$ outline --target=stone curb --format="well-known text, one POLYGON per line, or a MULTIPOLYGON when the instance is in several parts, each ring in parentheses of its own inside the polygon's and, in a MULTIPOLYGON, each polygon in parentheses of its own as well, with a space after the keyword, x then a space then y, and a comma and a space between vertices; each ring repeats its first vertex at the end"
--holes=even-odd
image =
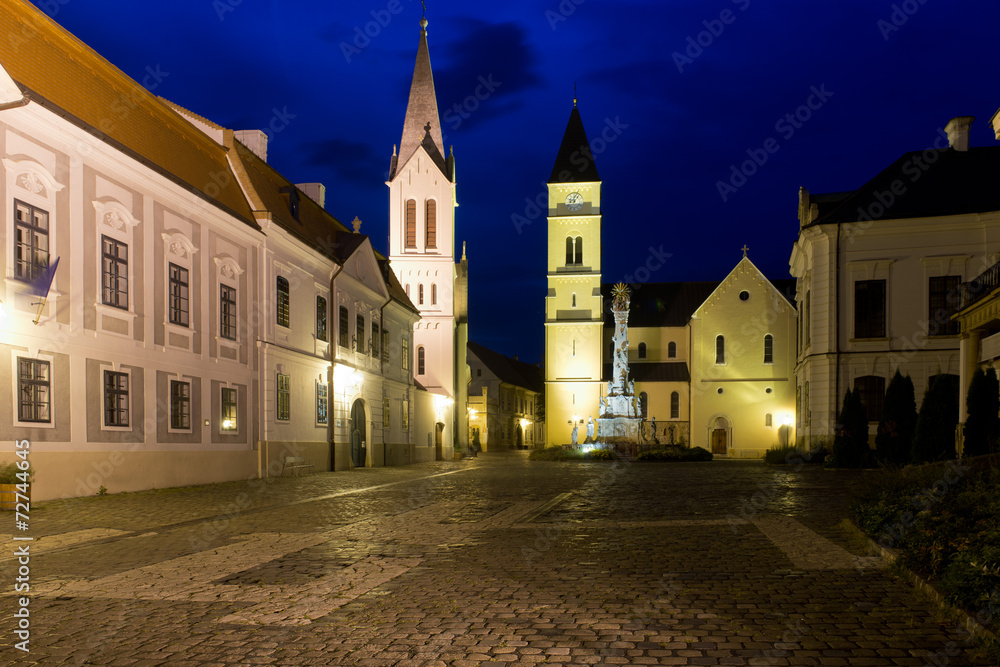
POLYGON ((957 616, 960 624, 970 636, 985 641, 997 641, 997 635, 978 622, 966 611, 953 605, 937 588, 898 561, 899 556, 896 551, 885 547, 879 544, 858 527, 852 520, 848 519, 849 525, 861 538, 865 540, 871 550, 877 553, 889 564, 895 564, 898 569, 913 586, 930 597, 943 612, 957 616))

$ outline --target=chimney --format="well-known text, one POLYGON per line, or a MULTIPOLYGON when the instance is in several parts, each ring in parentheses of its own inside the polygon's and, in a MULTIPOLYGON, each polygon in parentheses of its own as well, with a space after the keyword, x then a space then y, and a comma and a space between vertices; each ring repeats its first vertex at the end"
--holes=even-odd
POLYGON ((955 117, 944 127, 948 137, 950 147, 957 151, 966 152, 969 147, 969 132, 971 125, 974 120, 972 116, 955 117))
POLYGON ((258 130, 243 130, 234 132, 234 137, 253 152, 261 159, 266 162, 267 160, 267 150, 268 138, 265 132, 258 130))
POLYGON ((990 124, 994 131, 996 139, 1000 140, 1000 110, 998 110, 993 116, 990 120, 990 124))
POLYGON ((295 184, 299 189, 322 208, 325 208, 325 186, 321 183, 303 183, 301 184, 295 184))

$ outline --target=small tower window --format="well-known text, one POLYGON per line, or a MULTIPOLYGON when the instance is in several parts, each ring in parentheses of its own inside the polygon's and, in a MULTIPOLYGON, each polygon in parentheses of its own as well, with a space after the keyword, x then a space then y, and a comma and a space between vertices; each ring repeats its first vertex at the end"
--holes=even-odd
POLYGON ((425 375, 425 348, 421 346, 417 348, 417 375, 425 375))
POLYGON ((436 200, 427 200, 425 210, 425 246, 432 249, 436 248, 436 200))
POLYGON ((578 266, 583 264, 583 242, 582 237, 567 237, 566 242, 566 266, 572 266, 576 265, 578 266))
POLYGON ((718 335, 716 339, 716 364, 725 364, 725 340, 723 335, 718 335))
POLYGON ((571 307, 576 309, 577 305, 577 297, 576 293, 573 293, 572 296, 571 303, 571 307))
POLYGON ((582 237, 576 237, 575 242, 575 265, 583 265, 583 242, 582 237))
POLYGON ((416 201, 412 199, 406 201, 405 216, 405 249, 416 249, 416 201))
POLYGON ((424 288, 423 284, 418 284, 418 305, 424 305, 424 288))
POLYGON ((668 358, 676 358, 676 342, 668 342, 668 358))
POLYGON ((679 392, 672 392, 670 398, 670 418, 675 419, 679 418, 679 392))
POLYGON ((437 302, 437 290, 436 283, 431 285, 431 304, 436 306, 437 302))
POLYGON ((638 346, 638 359, 646 359, 647 349, 646 344, 642 341, 638 346))
POLYGON ((764 364, 773 364, 773 337, 770 333, 764 336, 764 364))

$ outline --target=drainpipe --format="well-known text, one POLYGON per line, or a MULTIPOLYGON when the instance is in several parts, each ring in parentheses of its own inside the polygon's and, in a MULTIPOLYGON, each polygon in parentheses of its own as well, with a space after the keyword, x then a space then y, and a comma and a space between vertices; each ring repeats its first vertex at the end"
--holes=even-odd
POLYGON ((835 359, 835 402, 834 423, 836 429, 836 421, 839 411, 840 373, 841 361, 840 338, 839 338, 841 322, 841 250, 840 246, 841 234, 841 227, 840 223, 835 223, 837 227, 835 250, 836 267, 835 268, 835 319, 836 325, 834 329, 835 339, 834 343, 835 359))
MULTIPOLYGON (((335 396, 336 396, 334 380, 335 351, 339 345, 339 338, 337 342, 330 340, 330 363, 328 367, 328 401, 333 398, 335 407, 335 396)), ((335 450, 336 440, 335 433, 336 426, 335 409, 333 417, 328 414, 328 437, 331 472, 336 470, 335 450)), ((341 263, 335 271, 330 280, 330 285, 331 305, 336 304, 335 280, 345 267, 341 263)), ((328 326, 328 333, 332 327, 328 326)))

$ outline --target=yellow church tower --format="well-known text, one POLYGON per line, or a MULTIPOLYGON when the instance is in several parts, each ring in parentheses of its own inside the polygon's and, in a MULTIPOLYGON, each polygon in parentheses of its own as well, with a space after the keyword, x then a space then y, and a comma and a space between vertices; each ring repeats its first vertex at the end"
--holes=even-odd
POLYGON ((596 418, 601 391, 603 308, 601 292, 601 182, 575 99, 574 104, 548 184, 548 237, 545 356, 545 392, 546 438, 549 445, 570 444, 574 425, 578 428, 579 443, 584 441, 588 417, 596 418))

